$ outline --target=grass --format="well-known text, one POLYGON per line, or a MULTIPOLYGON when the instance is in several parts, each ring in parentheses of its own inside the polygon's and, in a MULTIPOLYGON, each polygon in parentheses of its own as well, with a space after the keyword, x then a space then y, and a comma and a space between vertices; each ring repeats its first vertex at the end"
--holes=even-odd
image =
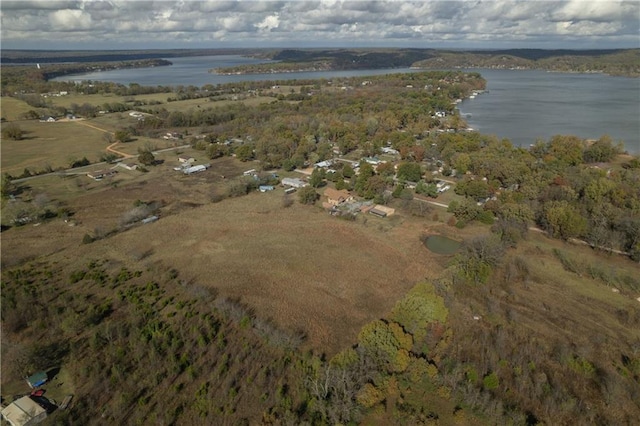
POLYGON ((277 324, 294 331, 302 329, 309 335, 309 346, 329 352, 336 351, 354 341, 361 326, 371 320, 385 316, 401 296, 426 275, 441 270, 438 259, 426 250, 415 235, 416 222, 388 221, 345 222, 332 217, 317 207, 295 204, 288 208, 283 207, 281 189, 266 194, 256 193, 214 204, 210 203, 211 196, 226 186, 221 175, 229 177, 240 174, 248 166, 228 157, 213 161, 211 169, 197 176, 185 176, 172 171, 169 157, 167 163, 154 168, 148 173, 121 171, 115 179, 117 186, 78 177, 88 188, 77 188, 74 179, 49 178, 30 181, 32 193, 47 192, 52 199, 63 197, 67 186, 72 195, 65 201, 73 211, 78 226, 70 227, 58 219, 38 227, 28 226, 3 232, 3 262, 13 264, 35 255, 52 255, 59 251, 67 256, 83 258, 90 252, 97 258, 114 256, 124 262, 131 262, 129 254, 136 250, 151 254, 143 260, 151 265, 157 262, 171 265, 197 283, 217 290, 221 296, 240 299, 255 309, 259 317, 274 320, 277 324), (80 244, 84 235, 113 229, 136 200, 164 202, 159 221, 151 225, 139 226, 87 246, 80 244))
POLYGON ((1 163, 2 170, 13 175, 22 173, 23 169, 28 168, 32 171, 38 171, 50 166, 54 169, 59 167, 68 168, 72 161, 86 157, 93 162, 97 161, 107 145, 103 137, 104 132, 81 124, 83 122, 66 122, 44 123, 32 120, 14 122, 24 131, 24 138, 19 141, 3 139, 1 145, 2 158, 1 163))
POLYGON ((169 111, 185 111, 199 107, 204 108, 218 108, 240 103, 250 106, 254 106, 275 101, 275 98, 263 96, 258 97, 254 97, 241 100, 210 100, 206 98, 185 100, 169 102, 158 106, 151 106, 148 108, 157 109, 165 109, 169 111))
POLYGON ((27 111, 34 110, 37 108, 32 107, 25 102, 21 100, 11 97, 5 96, 0 97, 0 113, 1 117, 8 121, 13 121, 20 120, 27 111))

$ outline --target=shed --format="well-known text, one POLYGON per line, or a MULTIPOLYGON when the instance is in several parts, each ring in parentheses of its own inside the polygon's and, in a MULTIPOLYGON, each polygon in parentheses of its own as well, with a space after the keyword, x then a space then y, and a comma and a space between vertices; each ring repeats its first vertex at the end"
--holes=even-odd
POLYGON ((387 213, 378 209, 374 207, 375 208, 370 209, 369 212, 369 213, 379 217, 381 217, 383 218, 387 216, 387 213))
POLYGON ((190 167, 184 169, 184 174, 188 174, 187 175, 194 173, 201 172, 206 170, 206 166, 204 165, 198 165, 190 167))
POLYGON ((368 212, 370 213, 380 217, 384 217, 393 215, 395 213, 395 209, 386 206, 380 205, 376 205, 368 212))
POLYGON ((28 396, 25 396, 13 402, 1 411, 2 416, 7 422, 13 426, 27 426, 34 425, 43 421, 47 416, 47 411, 28 396))
POLYGON ((47 382, 48 378, 47 373, 43 371, 40 371, 27 378, 27 382, 28 384, 31 388, 35 388, 40 386, 47 382))

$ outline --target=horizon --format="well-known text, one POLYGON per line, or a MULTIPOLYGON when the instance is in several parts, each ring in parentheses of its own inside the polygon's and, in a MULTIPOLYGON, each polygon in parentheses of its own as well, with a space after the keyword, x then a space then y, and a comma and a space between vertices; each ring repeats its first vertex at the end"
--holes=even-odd
POLYGON ((149 51, 210 50, 285 50, 289 49, 296 50, 315 50, 334 49, 347 50, 351 49, 374 50, 378 49, 409 50, 441 50, 464 51, 497 51, 520 50, 561 51, 605 51, 628 50, 640 50, 640 47, 580 48, 543 48, 521 47, 502 48, 482 47, 471 48, 467 47, 445 48, 427 47, 361 46, 356 45, 352 46, 334 46, 329 45, 314 47, 288 46, 257 47, 253 48, 247 47, 188 47, 166 48, 95 48, 65 49, 7 48, 2 48, 2 51, 7 51, 18 52, 22 51, 31 52, 71 52, 94 51, 98 52, 121 51, 149 51))

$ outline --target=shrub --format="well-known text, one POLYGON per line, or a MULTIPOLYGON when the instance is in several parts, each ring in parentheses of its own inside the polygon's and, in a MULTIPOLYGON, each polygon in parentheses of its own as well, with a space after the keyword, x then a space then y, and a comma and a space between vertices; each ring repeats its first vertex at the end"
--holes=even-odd
POLYGON ((319 196, 313 187, 308 187, 308 186, 300 189, 298 192, 299 201, 303 204, 314 204, 319 197, 319 196))
POLYGON ((495 372, 492 372, 484 377, 483 380, 483 384, 484 388, 488 390, 492 390, 498 388, 499 386, 499 379, 495 372))

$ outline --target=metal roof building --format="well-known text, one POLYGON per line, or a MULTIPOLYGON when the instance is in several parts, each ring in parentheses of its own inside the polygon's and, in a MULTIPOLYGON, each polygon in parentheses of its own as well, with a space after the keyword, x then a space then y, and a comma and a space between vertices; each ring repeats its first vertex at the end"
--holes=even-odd
POLYGON ((1 411, 2 417, 13 426, 30 426, 41 422, 46 418, 47 414, 46 410, 35 402, 29 396, 25 396, 13 402, 1 411))

